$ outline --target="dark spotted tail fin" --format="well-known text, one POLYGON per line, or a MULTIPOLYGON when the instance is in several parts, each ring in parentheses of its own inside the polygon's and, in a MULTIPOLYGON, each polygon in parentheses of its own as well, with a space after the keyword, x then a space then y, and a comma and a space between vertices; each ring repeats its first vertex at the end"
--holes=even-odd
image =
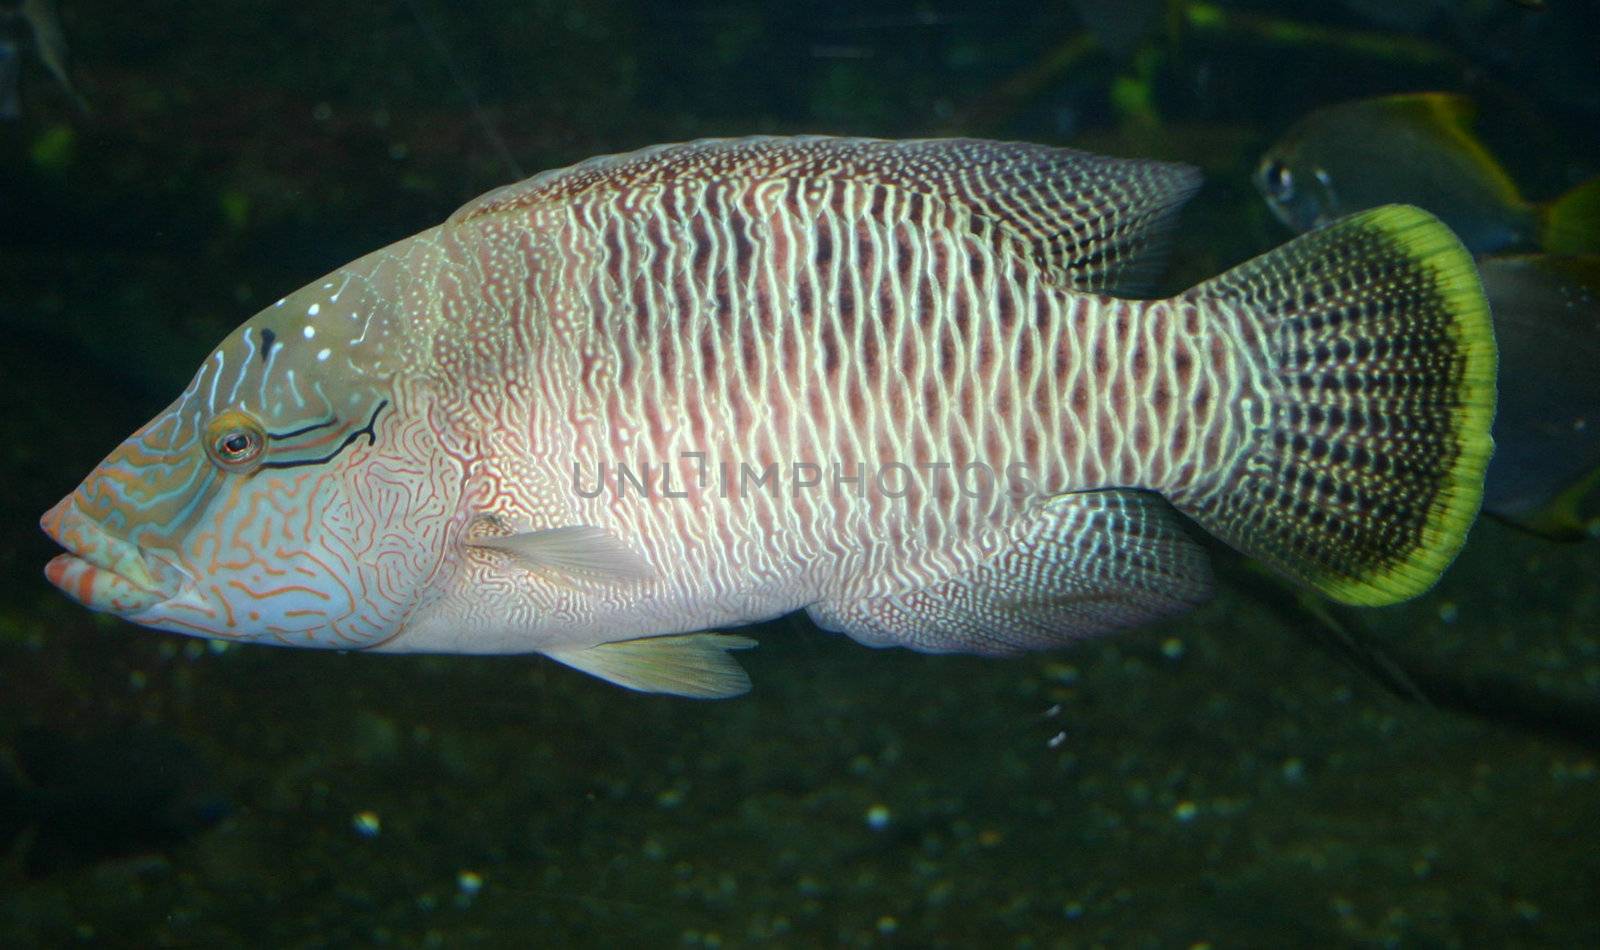
POLYGON ((1420 208, 1393 205, 1346 217, 1202 284, 1184 296, 1207 311, 1230 313, 1267 352, 1257 354, 1272 398, 1263 422, 1235 465, 1213 489, 1177 503, 1181 509, 1230 544, 1344 603, 1373 605, 1397 602, 1427 590, 1453 559, 1480 507, 1495 400, 1496 351, 1487 306, 1472 258, 1448 228, 1420 208))

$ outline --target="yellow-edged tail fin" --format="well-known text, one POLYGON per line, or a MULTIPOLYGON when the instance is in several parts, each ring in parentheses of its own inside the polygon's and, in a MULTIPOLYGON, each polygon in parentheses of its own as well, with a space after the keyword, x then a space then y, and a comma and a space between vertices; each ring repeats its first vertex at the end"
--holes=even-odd
POLYGON ((1496 352, 1487 303, 1471 256, 1447 226, 1419 208, 1391 205, 1352 215, 1267 253, 1189 291, 1183 298, 1243 329, 1272 396, 1236 463, 1209 486, 1173 499, 1179 508, 1237 548, 1345 603, 1377 606, 1411 598, 1433 585, 1460 549, 1480 507, 1495 403, 1496 352))
POLYGON ((1563 254, 1579 254, 1600 253, 1600 176, 1574 187, 1544 207, 1538 244, 1547 252, 1563 254))

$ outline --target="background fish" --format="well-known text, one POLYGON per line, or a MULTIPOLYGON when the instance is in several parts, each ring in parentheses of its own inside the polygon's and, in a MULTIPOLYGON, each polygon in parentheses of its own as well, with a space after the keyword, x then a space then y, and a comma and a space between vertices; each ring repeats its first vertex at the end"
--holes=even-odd
MULTIPOLYGON (((14 17, 27 24, 32 37, 34 50, 39 59, 80 112, 87 114, 91 112, 87 102, 72 82, 67 65, 67 47, 54 0, 23 0, 13 8, 0 7, 0 21, 14 17)), ((17 83, 20 72, 20 64, 15 44, 0 36, 0 118, 16 118, 20 112, 17 95, 17 83)))
POLYGON ((1348 213, 1392 202, 1414 204, 1440 216, 1475 254, 1535 245, 1558 253, 1600 252, 1600 180, 1587 181, 1548 205, 1527 202, 1507 172, 1470 129, 1475 107, 1467 97, 1444 93, 1415 93, 1356 100, 1317 110, 1294 125, 1261 159, 1254 181, 1277 217, 1297 232, 1318 227, 1348 213))
POLYGON ((1038 649, 1188 609, 1211 590, 1206 558, 1171 509, 1272 566, 1346 603, 1388 604, 1427 589, 1455 554, 1477 510, 1490 444, 1495 355, 1486 307, 1469 254, 1440 222, 1413 207, 1386 207, 1338 222, 1167 300, 1133 301, 1103 295, 1129 277, 1198 178, 1189 167, 992 142, 756 138, 693 143, 592 160, 486 194, 432 229, 360 259, 267 308, 221 343, 173 406, 128 439, 42 521, 67 551, 47 566, 49 580, 85 604, 152 627, 211 637, 305 646, 480 653, 538 652, 630 688, 699 696, 733 695, 748 683, 727 652, 751 641, 697 631, 806 609, 818 624, 872 645, 994 655, 1038 649), (746 467, 778 480, 750 485, 746 467))
POLYGON ((1485 508, 1499 516, 1549 537, 1573 539, 1587 535, 1589 517, 1581 506, 1600 478, 1600 313, 1600 256, 1513 255, 1483 259, 1478 266, 1491 307, 1500 356, 1500 398, 1494 428, 1497 450, 1486 479, 1485 508))

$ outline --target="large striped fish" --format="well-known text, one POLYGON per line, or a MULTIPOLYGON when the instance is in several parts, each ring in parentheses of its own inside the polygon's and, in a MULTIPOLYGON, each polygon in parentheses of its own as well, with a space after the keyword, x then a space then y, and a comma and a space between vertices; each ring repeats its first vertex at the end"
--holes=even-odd
POLYGON ((1443 225, 1417 209, 1393 205, 1339 221, 1168 300, 1118 299, 1146 270, 1163 226, 1198 183, 1194 169, 1031 145, 962 140, 896 142, 821 138, 750 138, 659 147, 555 170, 480 197, 434 228, 366 256, 266 308, 223 341, 171 407, 130 437, 42 520, 64 549, 45 573, 79 602, 158 629, 227 640, 403 652, 539 653, 633 689, 698 696, 734 695, 749 683, 728 652, 752 641, 707 631, 805 609, 818 624, 871 645, 990 655, 1035 650, 1188 609, 1210 593, 1211 573, 1183 518, 1341 602, 1383 605, 1428 589, 1460 547, 1479 505, 1494 397, 1495 350, 1472 259, 1443 225))

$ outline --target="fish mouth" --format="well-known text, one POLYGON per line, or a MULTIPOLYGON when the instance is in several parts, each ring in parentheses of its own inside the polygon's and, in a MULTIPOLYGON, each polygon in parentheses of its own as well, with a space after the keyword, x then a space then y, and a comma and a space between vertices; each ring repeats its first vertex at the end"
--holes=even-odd
POLYGON ((79 509, 70 495, 45 513, 40 522, 43 531, 67 552, 52 559, 45 567, 46 578, 55 586, 87 608, 122 614, 137 613, 174 598, 181 588, 182 574, 176 567, 157 557, 151 557, 136 544, 113 535, 79 509))

